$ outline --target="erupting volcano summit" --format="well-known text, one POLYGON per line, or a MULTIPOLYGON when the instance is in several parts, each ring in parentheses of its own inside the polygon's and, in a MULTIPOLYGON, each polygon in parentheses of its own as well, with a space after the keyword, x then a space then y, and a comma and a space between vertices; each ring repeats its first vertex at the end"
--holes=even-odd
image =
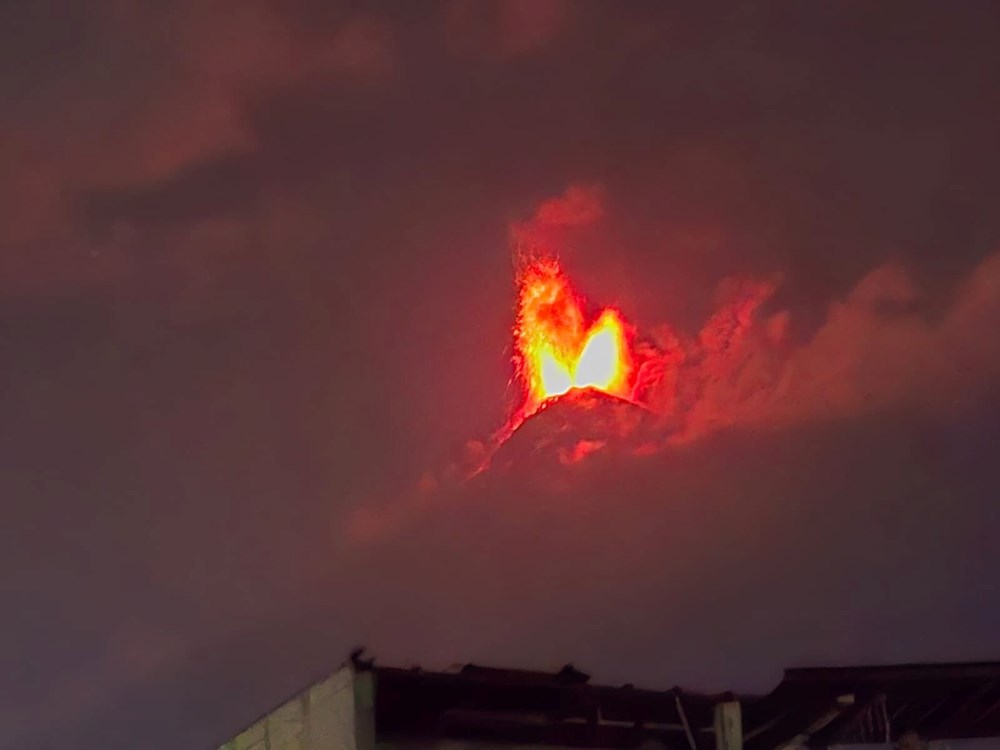
POLYGON ((524 415, 528 416, 547 400, 565 394, 574 389, 592 388, 609 394, 629 398, 633 363, 626 322, 619 311, 611 307, 603 309, 590 321, 586 319, 583 299, 572 287, 556 259, 539 258, 529 262, 520 275, 517 319, 515 331, 515 364, 525 390, 524 415))

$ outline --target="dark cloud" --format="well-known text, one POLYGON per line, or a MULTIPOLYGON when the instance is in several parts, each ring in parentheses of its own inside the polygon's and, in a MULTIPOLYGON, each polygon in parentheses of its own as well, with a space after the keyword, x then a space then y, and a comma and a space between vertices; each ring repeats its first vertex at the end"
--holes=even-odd
MULTIPOLYGON (((996 6, 992 3, 785 4, 675 10, 660 3, 460 3, 178 2, 154 6, 119 1, 4 3, 0 16, 0 350, 3 354, 2 584, 11 612, 0 665, 4 741, 21 747, 210 746, 324 671, 358 639, 387 660, 445 665, 461 659, 544 667, 570 660, 609 680, 719 687, 766 686, 785 663, 995 657, 995 442, 997 189, 996 6), (348 549, 345 529, 357 506, 382 507, 503 420, 509 399, 512 283, 508 227, 572 184, 605 186, 602 223, 565 228, 566 270, 595 301, 617 304, 644 331, 668 321, 679 338, 694 339, 716 307, 720 279, 783 279, 760 313, 752 351, 777 352, 775 384, 722 429, 645 457, 599 452, 566 468, 561 490, 500 472, 430 493, 393 538, 348 549)), ((733 411, 730 386, 705 392, 703 421, 733 411)))
POLYGON ((456 51, 467 56, 498 60, 506 60, 537 52, 556 37, 568 23, 574 6, 566 0, 488 0, 484 2, 473 2, 469 0, 446 0, 444 17, 447 40, 456 51))

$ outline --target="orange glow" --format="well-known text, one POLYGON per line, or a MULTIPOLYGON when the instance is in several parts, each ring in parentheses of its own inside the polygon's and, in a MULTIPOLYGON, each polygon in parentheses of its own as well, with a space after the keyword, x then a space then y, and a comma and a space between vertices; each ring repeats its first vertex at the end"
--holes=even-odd
POLYGON ((627 326, 619 311, 613 308, 604 308, 591 322, 586 319, 584 301, 573 288, 555 259, 539 258, 530 262, 520 273, 517 319, 515 330, 515 365, 525 390, 524 416, 528 416, 547 400, 563 395, 575 389, 591 388, 620 397, 630 398, 633 360, 627 335, 627 326))

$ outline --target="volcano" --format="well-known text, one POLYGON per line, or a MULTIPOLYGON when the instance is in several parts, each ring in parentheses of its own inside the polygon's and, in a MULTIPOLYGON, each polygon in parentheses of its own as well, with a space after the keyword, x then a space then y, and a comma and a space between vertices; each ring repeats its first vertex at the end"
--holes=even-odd
POLYGON ((536 479, 553 470, 558 474, 565 467, 600 456, 643 453, 655 440, 656 415, 640 403, 593 388, 572 389, 565 394, 546 401, 513 432, 494 454, 491 463, 492 470, 525 472, 536 479))
POLYGON ((544 474, 547 468, 576 464, 591 455, 623 448, 634 451, 649 440, 653 418, 648 405, 637 399, 650 364, 651 347, 637 345, 635 330, 616 307, 595 307, 572 285, 556 257, 538 253, 523 260, 517 276, 517 310, 514 331, 514 375, 521 392, 520 399, 494 440, 487 459, 476 469, 514 467, 544 474))
POLYGON ((667 325, 658 326, 652 334, 642 337, 617 307, 592 305, 572 284, 555 257, 537 253, 523 261, 518 276, 518 304, 514 330, 514 381, 520 388, 519 400, 485 452, 490 456, 480 467, 495 465, 501 456, 517 453, 557 457, 557 465, 572 464, 611 445, 629 445, 639 453, 732 423, 740 406, 749 404, 762 383, 774 378, 773 364, 767 356, 782 335, 782 317, 778 315, 760 332, 754 334, 754 314, 775 289, 774 281, 731 280, 716 310, 695 337, 679 336, 667 325), (528 434, 516 440, 527 448, 505 449, 505 444, 523 431, 528 434))
POLYGON ((618 307, 593 305, 573 286, 556 257, 534 249, 530 254, 518 255, 516 316, 512 331, 512 394, 504 421, 487 437, 466 441, 461 455, 440 470, 424 472, 411 495, 377 510, 361 507, 352 521, 352 535, 363 540, 386 532, 411 514, 449 497, 468 496, 458 487, 482 481, 485 473, 529 478, 529 486, 572 491, 575 478, 613 476, 629 461, 733 422, 727 395, 755 386, 743 373, 748 355, 745 346, 756 308, 774 291, 772 283, 750 282, 737 284, 695 337, 679 336, 662 324, 642 336, 618 307))

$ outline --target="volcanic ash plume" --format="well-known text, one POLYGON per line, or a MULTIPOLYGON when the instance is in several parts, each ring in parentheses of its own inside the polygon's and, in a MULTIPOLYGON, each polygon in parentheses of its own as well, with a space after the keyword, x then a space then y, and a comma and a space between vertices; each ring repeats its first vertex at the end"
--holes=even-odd
MULTIPOLYGON (((686 341, 665 324, 646 336, 629 323, 619 308, 594 306, 573 286, 555 257, 533 253, 520 261, 517 314, 514 329, 514 371, 523 399, 514 410, 498 441, 505 442, 529 420, 563 399, 581 405, 586 395, 617 401, 650 413, 659 433, 647 436, 646 451, 654 448, 648 441, 689 439, 712 423, 735 422, 740 405, 753 398, 753 388, 764 384, 742 382, 749 365, 758 366, 763 342, 756 339, 755 313, 774 291, 774 283, 746 282, 735 286, 728 302, 712 316, 695 339, 686 341)), ((782 318, 775 318, 763 330, 778 340, 783 333, 782 318)))
POLYGON ((774 282, 730 282, 724 302, 695 337, 684 337, 665 324, 646 332, 633 325, 619 307, 594 305, 571 280, 557 254, 567 228, 588 226, 603 217, 604 208, 600 188, 573 185, 563 196, 543 202, 531 220, 512 227, 516 300, 512 333, 512 359, 515 396, 502 426, 488 439, 469 441, 466 458, 440 475, 428 475, 421 484, 425 492, 442 482, 464 481, 490 468, 550 463, 555 468, 582 462, 595 454, 610 451, 647 455, 672 442, 684 442, 717 427, 738 422, 740 408, 753 400, 753 390, 763 385, 745 374, 753 368, 757 380, 770 374, 760 370, 766 343, 776 350, 787 326, 787 315, 778 315, 761 325, 755 323, 757 311, 775 290, 774 282))
MULTIPOLYGON (((777 280, 727 280, 719 306, 696 334, 686 336, 665 323, 645 330, 632 324, 620 308, 593 304, 569 278, 555 251, 562 230, 591 224, 604 214, 600 190, 574 185, 563 196, 543 203, 531 221, 513 228, 516 302, 512 333, 514 396, 503 424, 490 438, 468 442, 465 457, 442 472, 426 474, 421 481, 415 506, 424 507, 448 485, 457 486, 488 470, 516 469, 538 482, 560 486, 574 467, 606 454, 649 455, 730 427, 774 429, 806 420, 850 417, 867 410, 912 406, 941 409, 988 387, 1000 376, 1000 348, 990 334, 1000 322, 1000 255, 988 256, 958 291, 954 305, 935 321, 920 308, 921 291, 903 269, 890 265, 875 269, 843 300, 832 303, 827 320, 807 343, 794 347, 788 340, 789 311, 763 312, 777 285, 777 280)), ((362 510, 362 528, 377 528, 384 520, 375 521, 362 510)))

